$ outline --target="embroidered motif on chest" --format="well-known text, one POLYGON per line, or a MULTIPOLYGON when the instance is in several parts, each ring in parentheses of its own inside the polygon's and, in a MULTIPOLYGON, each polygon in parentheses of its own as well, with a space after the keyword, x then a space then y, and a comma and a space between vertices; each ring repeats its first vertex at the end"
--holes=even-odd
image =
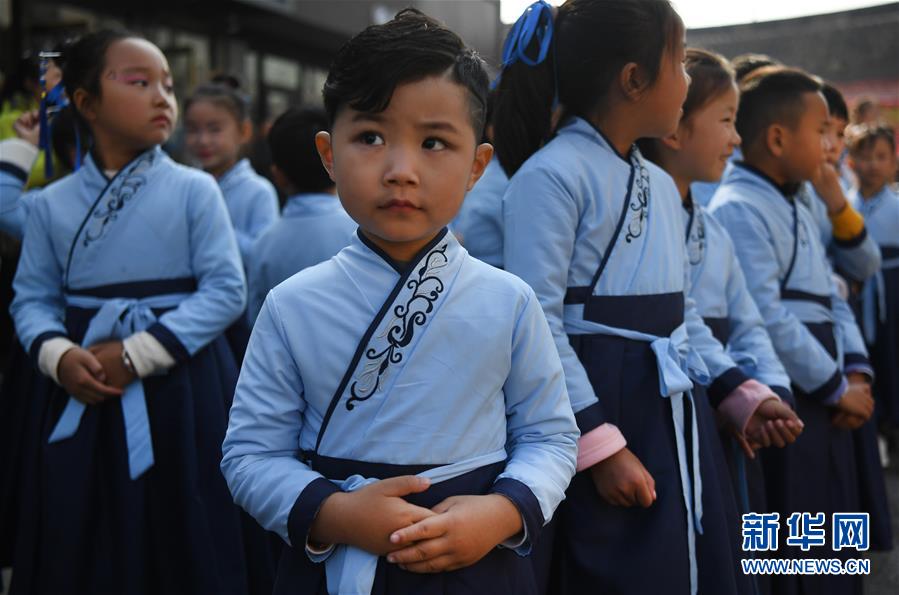
POLYGON ((156 154, 150 151, 133 163, 113 181, 109 189, 105 192, 104 196, 89 217, 84 230, 83 245, 86 247, 93 242, 100 239, 117 219, 120 212, 132 200, 147 181, 146 173, 155 162, 156 154))
POLYGON ((431 251, 423 260, 422 264, 405 282, 405 291, 401 293, 392 309, 392 318, 372 340, 364 351, 364 360, 350 386, 350 396, 345 405, 347 410, 352 411, 356 402, 366 401, 376 394, 388 376, 391 367, 401 363, 404 358, 404 349, 411 343, 418 328, 424 326, 433 310, 436 302, 445 289, 445 285, 440 276, 446 268, 449 261, 446 255, 448 244, 442 246, 431 251))
POLYGON ((629 207, 630 212, 627 224, 627 232, 625 236, 625 240, 628 244, 642 235, 646 221, 648 217, 648 204, 650 196, 650 186, 649 173, 647 169, 639 159, 635 157, 635 168, 637 169, 629 207))
POLYGON ((692 227, 687 249, 690 264, 695 266, 702 262, 706 245, 706 236, 705 231, 704 218, 701 211, 697 209, 695 212, 694 224, 692 227))

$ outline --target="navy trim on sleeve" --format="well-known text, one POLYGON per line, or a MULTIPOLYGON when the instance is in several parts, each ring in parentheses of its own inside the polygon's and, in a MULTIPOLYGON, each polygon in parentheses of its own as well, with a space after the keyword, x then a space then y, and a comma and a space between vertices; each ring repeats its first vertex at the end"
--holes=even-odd
POLYGON ((489 493, 501 494, 511 500, 521 514, 527 535, 526 545, 525 549, 529 551, 531 547, 538 539, 544 525, 543 514, 538 500, 529 487, 517 480, 509 478, 501 478, 496 481, 489 493))
POLYGON ((174 333, 161 323, 157 322, 150 326, 147 330, 153 337, 157 339, 173 358, 177 363, 181 363, 189 359, 191 355, 174 333))
POLYGON ((582 410, 575 413, 575 419, 582 436, 606 422, 600 403, 596 402, 582 410))
POLYGON ((844 369, 855 366, 864 366, 872 369, 871 361, 865 355, 858 353, 846 353, 844 356, 844 369))
POLYGON ((845 240, 842 240, 833 235, 834 243, 841 248, 853 248, 862 244, 867 237, 867 230, 864 226, 860 233, 853 237, 845 240))
POLYGON ((789 388, 778 386, 770 386, 771 390, 780 397, 783 402, 788 404, 792 408, 795 410, 796 404, 795 398, 792 392, 789 388))
POLYGON ((718 407, 722 401, 738 387, 750 378, 736 366, 729 369, 716 378, 709 387, 707 392, 711 403, 714 408, 718 407))
POLYGON ((304 548, 312 525, 324 500, 332 494, 340 491, 332 482, 324 478, 317 478, 308 484, 299 495, 289 514, 287 526, 289 539, 294 548, 304 548))
POLYGON ((810 399, 821 402, 825 401, 833 395, 839 388, 843 381, 843 373, 838 369, 822 386, 807 394, 810 399))
POLYGON ((19 179, 23 183, 27 182, 28 177, 30 173, 23 170, 19 167, 11 163, 7 162, 0 162, 0 172, 4 172, 9 174, 19 179))
POLYGON ((38 361, 41 347, 43 343, 50 339, 58 337, 67 337, 67 334, 57 331, 51 331, 40 334, 33 340, 29 350, 29 354, 36 368, 39 368, 38 361))

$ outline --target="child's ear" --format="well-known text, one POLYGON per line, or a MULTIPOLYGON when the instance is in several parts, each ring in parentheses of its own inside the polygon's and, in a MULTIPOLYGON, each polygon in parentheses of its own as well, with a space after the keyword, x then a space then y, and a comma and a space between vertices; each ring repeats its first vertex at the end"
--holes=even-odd
POLYGON ((95 102, 93 98, 86 90, 80 88, 75 91, 72 102, 79 113, 83 117, 88 121, 93 121, 96 117, 95 102))
POLYGON ((645 81, 643 68, 636 63, 631 62, 624 65, 619 74, 618 80, 622 92, 630 101, 638 101, 641 97, 647 86, 645 81))
POLYGON ((660 139, 663 145, 674 151, 678 151, 682 149, 682 132, 680 126, 679 126, 677 131, 667 136, 660 139))
POLYGON ((325 131, 320 131, 315 136, 315 144, 323 165, 329 175, 330 179, 336 183, 334 172, 333 150, 332 146, 330 133, 325 131))
POLYGON ((243 121, 240 128, 241 140, 242 145, 249 143, 252 138, 253 132, 253 126, 251 121, 248 118, 243 121))
POLYGON ((477 146, 475 156, 466 190, 470 191, 483 174, 487 166, 491 160, 494 152, 493 146, 488 143, 482 143, 477 146))
POLYGON ((784 153, 787 132, 785 128, 778 124, 773 124, 767 128, 765 141, 769 152, 774 156, 778 158, 782 157, 784 153))

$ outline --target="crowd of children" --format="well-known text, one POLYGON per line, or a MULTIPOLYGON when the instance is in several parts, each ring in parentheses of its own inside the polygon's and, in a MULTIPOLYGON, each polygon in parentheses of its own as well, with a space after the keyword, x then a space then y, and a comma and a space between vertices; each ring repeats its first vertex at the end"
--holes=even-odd
POLYGON ((359 33, 337 52, 323 88, 324 107, 291 107, 270 128, 271 171, 256 173, 242 152, 252 136, 249 101, 233 77, 216 77, 182 102, 185 150, 197 168, 176 163, 163 149, 177 125, 179 108, 167 59, 157 46, 130 32, 106 30, 86 35, 45 59, 43 84, 56 103, 17 115, 13 137, 0 142, 0 229, 23 241, 10 309, 17 337, 0 385, 0 565, 13 567, 10 593, 415 593, 858 594, 863 577, 849 573, 761 575, 747 572, 741 562, 757 557, 851 559, 850 549, 818 551, 781 542, 763 552, 747 551, 741 516, 776 513, 785 533, 792 513, 867 513, 871 550, 893 548, 883 468, 899 418, 899 204, 895 134, 877 121, 852 124, 841 92, 813 75, 755 54, 735 61, 687 45, 684 24, 668 0, 569 0, 557 9, 540 0, 529 7, 508 33, 498 78, 491 86, 484 63, 458 35, 414 8, 359 33), (68 173, 45 185, 29 177, 39 155, 68 173))

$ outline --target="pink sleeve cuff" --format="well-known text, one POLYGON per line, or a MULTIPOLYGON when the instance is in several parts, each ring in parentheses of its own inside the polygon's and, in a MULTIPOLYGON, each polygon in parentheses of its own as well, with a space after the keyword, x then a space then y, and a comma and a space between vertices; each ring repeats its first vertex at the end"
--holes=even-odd
POLYGON ((626 440, 618 428, 612 424, 604 423, 580 437, 578 444, 577 471, 581 471, 590 467, 616 453, 626 446, 626 440))
POLYGON ((718 407, 718 411, 728 423, 743 433, 750 418, 762 402, 771 399, 781 400, 769 387, 755 380, 750 379, 742 383, 727 396, 718 407))

